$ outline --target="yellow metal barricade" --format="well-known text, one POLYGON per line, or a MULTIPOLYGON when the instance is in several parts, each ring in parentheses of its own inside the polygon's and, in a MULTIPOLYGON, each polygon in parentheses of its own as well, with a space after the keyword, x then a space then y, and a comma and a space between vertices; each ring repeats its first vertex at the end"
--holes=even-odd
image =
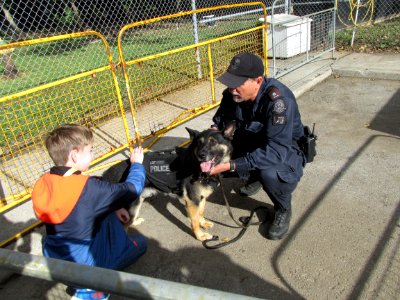
POLYGON ((236 54, 242 51, 257 53, 266 61, 266 53, 265 24, 260 25, 259 20, 262 16, 266 21, 266 8, 262 2, 252 2, 199 9, 155 18, 126 25, 120 31, 118 37, 118 48, 133 118, 137 126, 134 135, 138 141, 146 140, 151 137, 155 137, 154 143, 161 134, 185 121, 218 105, 220 96, 224 88, 213 80, 225 70, 231 58, 236 54))
POLYGON ((100 33, 89 31, 20 42, 1 46, 0 50, 13 49, 19 73, 17 77, 2 80, 2 93, 8 88, 9 94, 0 96, 0 146, 1 212, 6 210, 29 198, 34 182, 53 165, 43 145, 43 138, 46 133, 63 123, 78 123, 92 128, 95 134, 94 156, 97 158, 95 162, 127 146, 130 140, 127 122, 109 45, 100 33), (29 56, 36 59, 29 60, 29 56))

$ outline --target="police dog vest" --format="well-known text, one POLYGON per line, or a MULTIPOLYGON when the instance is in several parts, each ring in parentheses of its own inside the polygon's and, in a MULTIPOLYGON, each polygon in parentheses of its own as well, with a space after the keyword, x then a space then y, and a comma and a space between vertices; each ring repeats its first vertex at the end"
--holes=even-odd
POLYGON ((175 192, 179 189, 179 186, 177 178, 177 171, 174 167, 174 163, 176 163, 178 156, 175 150, 171 150, 150 151, 145 154, 144 158, 143 165, 147 173, 147 178, 149 182, 161 191, 166 193, 175 192))

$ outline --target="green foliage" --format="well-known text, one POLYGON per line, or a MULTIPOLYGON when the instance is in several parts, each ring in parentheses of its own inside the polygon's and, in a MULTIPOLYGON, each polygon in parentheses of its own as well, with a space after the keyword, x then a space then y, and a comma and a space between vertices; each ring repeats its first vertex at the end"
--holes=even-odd
POLYGON ((345 29, 337 32, 336 35, 336 49, 349 51, 372 52, 387 52, 400 53, 400 18, 396 18, 382 23, 377 23, 373 25, 364 27, 357 27, 354 40, 353 47, 351 47, 351 41, 353 32, 352 28, 345 29))
POLYGON ((57 16, 59 19, 60 24, 62 24, 66 27, 73 26, 74 22, 76 22, 76 17, 72 9, 68 7, 66 7, 64 11, 61 15, 57 15, 57 16))

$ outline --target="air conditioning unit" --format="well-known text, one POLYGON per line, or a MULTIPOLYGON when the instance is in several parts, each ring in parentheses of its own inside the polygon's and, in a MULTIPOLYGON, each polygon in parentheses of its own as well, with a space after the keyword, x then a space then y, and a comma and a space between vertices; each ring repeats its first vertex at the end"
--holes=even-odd
MULTIPOLYGON (((268 56, 273 58, 273 47, 275 47, 275 58, 288 58, 310 50, 311 32, 311 24, 312 20, 311 18, 285 14, 274 14, 276 15, 267 16, 267 22, 270 26, 267 30, 268 48, 268 56)), ((259 21, 264 22, 264 18, 260 18, 259 21)))

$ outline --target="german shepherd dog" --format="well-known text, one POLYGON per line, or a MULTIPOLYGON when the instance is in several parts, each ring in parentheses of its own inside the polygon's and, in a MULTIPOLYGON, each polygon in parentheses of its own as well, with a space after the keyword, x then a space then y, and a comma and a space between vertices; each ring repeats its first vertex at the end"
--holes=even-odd
MULTIPOLYGON (((147 172, 146 185, 144 191, 137 202, 129 210, 132 219, 131 224, 138 225, 144 221, 143 219, 138 217, 140 209, 144 199, 155 195, 159 192, 173 193, 185 202, 187 214, 191 221, 191 226, 196 239, 202 241, 213 238, 211 234, 202 231, 201 228, 208 229, 212 227, 213 223, 205 219, 204 214, 205 205, 208 197, 215 191, 219 184, 218 177, 208 175, 213 166, 217 165, 224 162, 229 162, 232 151, 232 147, 228 138, 225 138, 222 132, 216 130, 210 129, 200 132, 192 129, 186 128, 189 133, 191 140, 190 145, 186 148, 177 149, 173 157, 165 160, 162 156, 164 152, 160 151, 157 152, 158 157, 155 159, 151 152, 146 152, 143 164, 147 172), (170 184, 165 181, 171 181, 172 177, 174 182, 170 184), (163 182, 163 177, 167 179, 163 182)), ((117 182, 124 181, 129 167, 129 159, 113 166, 102 174, 104 179, 113 182, 117 182)))

